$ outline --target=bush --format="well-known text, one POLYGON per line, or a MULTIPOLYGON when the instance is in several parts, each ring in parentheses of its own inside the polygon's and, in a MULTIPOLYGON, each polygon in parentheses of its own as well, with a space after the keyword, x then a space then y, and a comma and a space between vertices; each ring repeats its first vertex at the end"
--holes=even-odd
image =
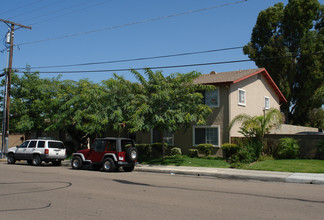
POLYGON ((236 144, 225 143, 222 145, 223 155, 226 160, 227 160, 234 155, 238 153, 241 147, 236 144))
MULTIPOLYGON (((161 153, 163 152, 162 146, 162 143, 157 143, 159 142, 155 143, 154 142, 151 146, 153 151, 154 150, 158 152, 161 153)), ((168 146, 168 144, 166 143, 164 143, 164 149, 166 150, 168 146)))
POLYGON ((211 144, 199 144, 197 148, 199 148, 197 149, 205 155, 205 156, 209 156, 211 154, 213 147, 213 145, 211 144))
POLYGON ((195 157, 199 157, 198 150, 196 149, 189 149, 189 155, 188 156, 192 158, 195 157))
POLYGON ((150 145, 148 144, 137 144, 135 145, 138 151, 138 154, 143 157, 150 157, 152 153, 152 149, 150 145))
POLYGON ((274 155, 275 158, 280 159, 295 159, 299 153, 299 146, 297 140, 296 140, 292 138, 282 138, 279 140, 279 144, 278 149, 276 155, 274 155))
POLYGON ((324 159, 324 140, 322 141, 320 141, 317 146, 317 149, 318 159, 324 159))
POLYGON ((182 152, 180 148, 175 147, 173 148, 172 148, 170 152, 171 156, 182 155, 182 152))

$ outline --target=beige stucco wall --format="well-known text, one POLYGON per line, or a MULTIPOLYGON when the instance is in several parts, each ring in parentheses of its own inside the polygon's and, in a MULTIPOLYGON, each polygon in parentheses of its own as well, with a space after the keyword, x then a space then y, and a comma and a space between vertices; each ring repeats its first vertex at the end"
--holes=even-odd
MULTIPOLYGON (((231 84, 230 89, 229 99, 230 105, 230 116, 229 114, 230 121, 236 116, 243 113, 253 116, 256 115, 261 115, 264 113, 265 97, 270 97, 270 108, 280 109, 279 98, 277 94, 276 94, 271 86, 263 75, 260 73, 256 75, 235 84, 231 84), (238 104, 238 89, 242 89, 246 91, 246 105, 242 106, 238 104)), ((239 130, 240 124, 235 124, 230 132, 230 137, 241 137, 242 135, 238 132, 239 130)))

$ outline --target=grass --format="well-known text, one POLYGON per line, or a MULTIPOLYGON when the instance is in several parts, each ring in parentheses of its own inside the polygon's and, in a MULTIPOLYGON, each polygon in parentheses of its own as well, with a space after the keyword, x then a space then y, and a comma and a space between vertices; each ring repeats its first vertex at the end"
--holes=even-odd
POLYGON ((304 159, 284 159, 280 160, 269 160, 257 162, 249 166, 245 167, 243 169, 256 170, 274 171, 289 172, 312 173, 324 173, 324 160, 304 159))
MULTIPOLYGON (((241 169, 256 170, 272 171, 289 172, 312 173, 324 173, 324 160, 304 159, 291 159, 279 160, 270 159, 263 161, 258 161, 248 165, 243 166, 241 169)), ((177 156, 173 157, 169 156, 164 158, 147 158, 144 160, 140 161, 140 164, 159 165, 187 166, 200 167, 230 168, 230 164, 222 159, 212 157, 196 158, 191 158, 187 156, 177 156)))
POLYGON ((204 167, 230 168, 230 164, 228 163, 224 160, 216 158, 211 157, 199 158, 193 158, 186 156, 175 156, 173 157, 169 156, 171 157, 159 158, 146 158, 145 160, 141 161, 140 160, 140 164, 159 165, 166 165, 183 166, 204 167))

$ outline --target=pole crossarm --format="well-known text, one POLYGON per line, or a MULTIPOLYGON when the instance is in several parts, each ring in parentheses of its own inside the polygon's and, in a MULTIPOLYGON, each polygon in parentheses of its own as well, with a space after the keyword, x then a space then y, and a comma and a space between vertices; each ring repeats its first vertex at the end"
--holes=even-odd
POLYGON ((29 29, 33 29, 32 28, 31 26, 27 26, 20 24, 7 20, 0 19, 0 21, 4 22, 5 23, 18 26, 29 29))

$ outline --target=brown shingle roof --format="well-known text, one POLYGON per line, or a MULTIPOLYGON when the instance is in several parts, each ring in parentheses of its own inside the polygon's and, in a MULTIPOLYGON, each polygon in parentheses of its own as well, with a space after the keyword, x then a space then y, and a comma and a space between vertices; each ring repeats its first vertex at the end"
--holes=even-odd
POLYGON ((215 84, 230 83, 228 84, 236 83, 240 81, 248 78, 257 74, 263 74, 270 84, 279 97, 280 101, 283 102, 287 102, 287 101, 284 96, 279 89, 265 68, 258 68, 256 69, 242 70, 236 71, 224 72, 218 73, 212 72, 209 74, 204 74, 194 80, 195 85, 196 84, 215 84))
POLYGON ((233 82, 242 78, 244 78, 256 72, 258 72, 264 68, 256 68, 258 69, 241 70, 237 71, 233 71, 217 73, 205 74, 202 75, 196 79, 194 81, 195 84, 208 84, 227 83, 233 83, 233 82))

